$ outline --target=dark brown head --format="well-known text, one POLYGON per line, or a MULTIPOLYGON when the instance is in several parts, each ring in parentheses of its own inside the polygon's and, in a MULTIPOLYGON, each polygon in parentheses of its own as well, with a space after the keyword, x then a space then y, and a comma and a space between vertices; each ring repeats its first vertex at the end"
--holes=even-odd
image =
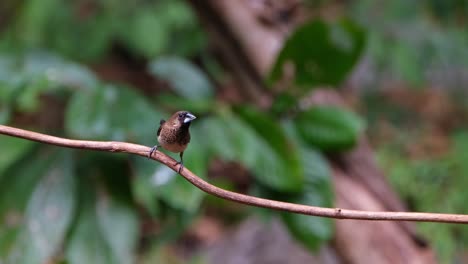
POLYGON ((173 126, 189 126, 191 122, 192 121, 197 118, 195 116, 189 112, 185 111, 179 111, 175 113, 174 113, 169 120, 169 122, 171 122, 173 126))

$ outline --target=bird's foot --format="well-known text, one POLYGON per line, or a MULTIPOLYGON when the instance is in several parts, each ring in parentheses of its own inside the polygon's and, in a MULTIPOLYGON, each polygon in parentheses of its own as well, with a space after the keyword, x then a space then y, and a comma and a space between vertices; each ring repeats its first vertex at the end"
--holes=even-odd
POLYGON ((157 150, 159 146, 158 145, 154 145, 156 146, 152 147, 148 155, 148 158, 151 158, 154 152, 157 151, 157 150))
POLYGON ((184 167, 183 161, 180 161, 175 164, 176 166, 179 165, 180 165, 179 168, 177 172, 180 174, 180 173, 184 167))

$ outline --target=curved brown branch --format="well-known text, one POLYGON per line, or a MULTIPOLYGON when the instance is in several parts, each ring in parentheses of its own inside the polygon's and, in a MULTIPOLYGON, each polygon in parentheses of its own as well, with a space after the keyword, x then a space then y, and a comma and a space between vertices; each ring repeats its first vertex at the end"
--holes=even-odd
MULTIPOLYGON (((411 212, 388 212, 366 211, 351 210, 336 208, 327 208, 295 204, 260 198, 228 191, 217 187, 203 180, 186 168, 180 173, 184 178, 197 187, 205 192, 216 196, 223 199, 254 206, 267 208, 307 215, 341 219, 377 220, 400 221, 438 222, 451 223, 468 223, 468 215, 454 214, 423 213, 411 212)), ((0 134, 2 134, 25 139, 64 147, 114 152, 122 152, 134 154, 146 157, 151 148, 133 143, 106 141, 93 141, 75 140, 57 137, 34 132, 6 126, 0 125, 0 134)), ((175 160, 161 152, 157 151, 153 158, 177 172, 178 167, 175 160)))

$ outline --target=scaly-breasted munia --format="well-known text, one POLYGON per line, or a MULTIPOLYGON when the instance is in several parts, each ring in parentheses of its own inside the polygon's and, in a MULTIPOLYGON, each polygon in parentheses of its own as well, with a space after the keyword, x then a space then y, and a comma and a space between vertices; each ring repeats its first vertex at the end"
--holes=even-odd
POLYGON ((181 165, 178 170, 178 174, 183 168, 183 154, 187 146, 190 141, 190 136, 189 127, 191 123, 196 117, 192 114, 186 111, 178 111, 171 116, 167 121, 163 120, 160 121, 160 126, 157 132, 157 138, 159 145, 154 146, 149 153, 150 158, 155 150, 156 151, 160 146, 169 151, 176 153, 180 153, 180 161, 176 163, 181 165))

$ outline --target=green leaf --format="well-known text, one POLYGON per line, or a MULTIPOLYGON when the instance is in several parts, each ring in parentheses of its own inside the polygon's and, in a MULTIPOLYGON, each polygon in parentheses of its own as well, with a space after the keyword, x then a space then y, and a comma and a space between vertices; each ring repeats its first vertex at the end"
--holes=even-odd
POLYGON ((57 159, 58 152, 49 147, 43 147, 29 155, 37 157, 26 162, 16 164, 4 172, 4 176, 0 180, 0 219, 3 219, 7 215, 21 213, 27 202, 38 181, 57 159))
POLYGON ((360 117, 347 110, 335 107, 327 106, 317 106, 311 108, 305 112, 299 114, 294 121, 299 134, 301 137, 309 146, 316 147, 324 151, 340 151, 348 149, 354 146, 357 141, 360 134, 364 128, 364 122, 360 117))
MULTIPOLYGON (((299 214, 287 213, 281 213, 282 219, 291 234, 309 250, 317 250, 322 243, 331 239, 332 235, 332 221, 326 218, 299 214)), ((318 206, 322 199, 317 199, 318 195, 311 193, 304 193, 302 196, 295 199, 290 200, 292 203, 318 206)))
POLYGON ((271 82, 275 82, 282 78, 284 68, 287 63, 292 63, 295 71, 295 84, 307 90, 319 85, 337 85, 343 81, 357 61, 363 49, 365 42, 365 35, 364 30, 350 20, 343 20, 334 24, 328 24, 320 20, 316 20, 307 23, 297 29, 286 42, 283 48, 278 56, 270 74, 269 79, 271 82))
POLYGON ((132 263, 134 258, 133 254, 136 248, 138 237, 138 220, 136 212, 129 204, 118 199, 112 196, 103 194, 99 196, 97 203, 97 219, 101 233, 108 246, 115 261, 112 263, 122 263, 120 264, 132 263))
POLYGON ((137 11, 127 22, 128 26, 121 29, 121 35, 124 36, 123 39, 127 44, 131 48, 140 54, 148 58, 150 58, 162 52, 168 44, 168 34, 169 36, 168 28, 163 22, 161 18, 157 16, 156 12, 150 8, 146 7, 145 8, 137 11))
POLYGON ((75 137, 93 139, 124 141, 132 141, 146 144, 150 144, 155 141, 157 128, 160 118, 164 116, 156 110, 139 94, 133 90, 123 87, 116 87, 109 85, 99 87, 93 90, 81 90, 73 95, 66 111, 65 127, 68 133, 75 137))
MULTIPOLYGON (((103 264, 110 264, 117 263, 112 257, 110 246, 107 243, 101 232, 94 207, 93 207, 95 195, 92 189, 88 188, 85 193, 87 197, 80 209, 80 213, 76 221, 76 225, 72 231, 65 251, 65 256, 67 260, 67 263, 74 264, 88 263, 103 264)), ((121 232, 117 228, 114 232, 121 232)))
POLYGON ((37 111, 40 105, 40 95, 44 92, 48 90, 49 86, 46 78, 43 76, 25 84, 26 85, 22 87, 22 91, 16 99, 16 104, 20 111, 28 112, 32 112, 37 111))
MULTIPOLYGON (((305 184, 302 193, 288 200, 289 202, 322 207, 328 207, 332 206, 333 200, 333 196, 331 184, 331 174, 330 169, 326 160, 319 152, 309 148, 304 147, 300 147, 300 154, 302 163, 304 167, 305 184)), ((292 235, 307 248, 311 250, 317 250, 322 243, 331 239, 333 231, 332 220, 327 218, 287 213, 283 212, 281 215, 284 222, 292 235)))
POLYGON ((39 45, 42 39, 42 34, 46 28, 48 19, 50 15, 50 10, 54 10, 61 1, 55 0, 48 0, 44 1, 38 0, 31 0, 23 3, 21 12, 17 13, 21 15, 18 18, 20 29, 21 36, 25 42, 33 46, 35 45, 39 45))
POLYGON ((29 241, 37 254, 35 259, 44 262, 59 250, 61 246, 73 217, 76 203, 75 196, 75 175, 73 169, 73 161, 71 155, 71 150, 60 150, 59 159, 56 164, 41 181, 36 188, 28 204, 26 211, 26 224, 31 241, 29 241))
POLYGON ((0 146, 4 151, 0 152, 0 179, 5 176, 4 172, 7 168, 24 156, 27 152, 28 153, 35 144, 35 143, 31 141, 13 137, 9 136, 2 135, 0 138, 0 146))
POLYGON ((297 172, 301 170, 296 159, 297 155, 293 146, 289 145, 282 131, 271 121, 263 116, 259 115, 259 119, 257 125, 246 121, 249 118, 256 116, 258 114, 246 113, 244 119, 230 111, 225 111, 218 116, 210 118, 206 118, 201 124, 204 137, 210 139, 207 143, 211 152, 227 160, 232 160, 239 161, 254 172, 254 177, 264 185, 276 190, 293 192, 301 189, 303 182, 302 174, 297 172))
POLYGON ((322 197, 322 201, 315 205, 328 207, 332 205, 333 198, 331 184, 331 173, 330 168, 328 162, 322 154, 318 151, 311 148, 305 147, 301 147, 299 151, 304 168, 305 184, 305 188, 304 192, 312 192, 322 197))
POLYGON ((100 8, 96 9, 93 14, 83 19, 76 17, 76 7, 69 3, 61 1, 61 5, 53 10, 56 11, 49 18, 49 22, 50 28, 42 34, 43 38, 47 41, 47 45, 51 50, 55 50, 67 57, 70 57, 78 61, 95 61, 107 55, 112 43, 115 42, 117 30, 124 28, 128 31, 129 23, 125 24, 126 27, 121 27, 118 22, 121 20, 112 13, 108 13, 104 10, 100 8), (86 45, 82 44, 83 35, 86 35, 86 45), (75 30, 68 30, 72 28, 75 30))
POLYGON ((97 79, 90 70, 82 66, 63 59, 51 53, 45 52, 32 52, 27 54, 21 62, 26 79, 35 78, 40 81, 44 76, 50 85, 48 88, 51 89, 61 86, 76 88, 90 89, 95 87, 98 83, 97 79))
POLYGON ((11 258, 10 254, 11 250, 15 244, 15 242, 22 230, 20 225, 18 224, 13 225, 15 226, 11 225, 6 228, 0 228, 0 261, 4 262, 7 258, 11 258))
POLYGON ((165 22, 165 24, 169 25, 175 28, 188 27, 192 27, 197 22, 197 18, 190 6, 183 1, 176 0, 178 1, 162 1, 158 2, 158 6, 156 11, 158 16, 165 22))
POLYGON ((149 71, 158 78, 165 80, 170 83, 173 89, 180 95, 186 98, 195 100, 202 99, 213 96, 213 88, 205 73, 188 61, 179 57, 160 57, 149 64, 149 71))
POLYGON ((27 206, 22 233, 10 253, 10 257, 15 258, 17 263, 44 263, 51 259, 60 249, 72 219, 75 208, 75 178, 70 150, 61 150, 60 154, 55 166, 42 178, 32 195, 27 206))
MULTIPOLYGON (((289 137, 293 139, 298 148, 299 154, 304 172, 304 184, 300 194, 296 194, 272 193, 267 190, 259 190, 266 193, 266 197, 285 200, 294 203, 325 207, 331 207, 333 200, 333 196, 331 184, 331 171, 326 160, 320 152, 305 145, 297 135, 297 131, 291 121, 288 120, 282 123, 284 129, 289 137)), ((330 219, 287 213, 280 213, 284 222, 293 236, 307 248, 316 250, 321 243, 331 238, 332 231, 332 223, 330 219)))
POLYGON ((15 106, 22 111, 35 111, 41 102, 39 96, 45 93, 55 92, 72 88, 91 88, 97 85, 97 81, 94 75, 87 69, 76 64, 71 63, 58 57, 46 52, 30 52, 20 57, 15 57, 12 55, 0 55, 0 87, 2 90, 0 93, 0 105, 4 104, 9 107, 15 106))
POLYGON ((290 142, 282 128, 277 121, 273 119, 274 118, 251 107, 236 107, 235 110, 238 115, 248 124, 268 143, 287 165, 289 171, 288 176, 289 180, 293 182, 300 183, 302 180, 302 176, 303 171, 301 170, 300 159, 295 145, 290 142))
POLYGON ((0 124, 6 124, 10 121, 12 109, 11 108, 9 105, 1 104, 1 101, 0 104, 0 124))
POLYGON ((138 157, 131 159, 132 169, 135 176, 131 182, 132 193, 136 202, 144 207, 154 218, 158 214, 160 210, 158 201, 157 200, 158 193, 157 190, 156 185, 152 180, 153 175, 155 174, 160 165, 156 162, 152 160, 151 160, 138 157))
POLYGON ((170 43, 167 48, 169 54, 173 54, 185 57, 196 57, 205 52, 202 51, 206 49, 207 43, 204 29, 202 28, 194 11, 185 1, 167 1, 165 2, 160 2, 158 9, 158 15, 170 28, 170 43))
POLYGON ((27 204, 36 186, 36 184, 58 159, 59 152, 53 150, 49 147, 43 147, 29 154, 36 157, 23 163, 18 163, 10 167, 3 173, 3 177, 0 180, 0 235, 0 261, 5 260, 1 257, 6 257, 13 258, 10 254, 12 249, 15 245, 20 248, 22 242, 27 242, 22 236, 26 235, 22 227, 24 220, 23 211, 27 204))
POLYGON ((299 98, 288 93, 288 91, 286 91, 282 93, 275 96, 271 109, 274 115, 279 116, 283 115, 288 113, 288 111, 295 110, 297 107, 299 98))
POLYGON ((177 175, 173 171, 169 172, 167 167, 162 167, 158 172, 157 177, 161 177, 164 173, 174 175, 170 180, 163 185, 158 188, 162 200, 166 201, 172 208, 179 209, 189 212, 195 212, 200 206, 204 193, 196 187, 191 184, 181 176, 177 175))
POLYGON ((84 194, 76 224, 71 232, 66 250, 66 258, 69 264, 80 263, 94 263, 98 264, 103 263, 133 263, 133 257, 138 235, 138 224, 136 215, 133 209, 127 204, 116 198, 106 191, 100 192, 98 198, 96 195, 95 186, 89 183, 83 183, 80 191, 84 194))

